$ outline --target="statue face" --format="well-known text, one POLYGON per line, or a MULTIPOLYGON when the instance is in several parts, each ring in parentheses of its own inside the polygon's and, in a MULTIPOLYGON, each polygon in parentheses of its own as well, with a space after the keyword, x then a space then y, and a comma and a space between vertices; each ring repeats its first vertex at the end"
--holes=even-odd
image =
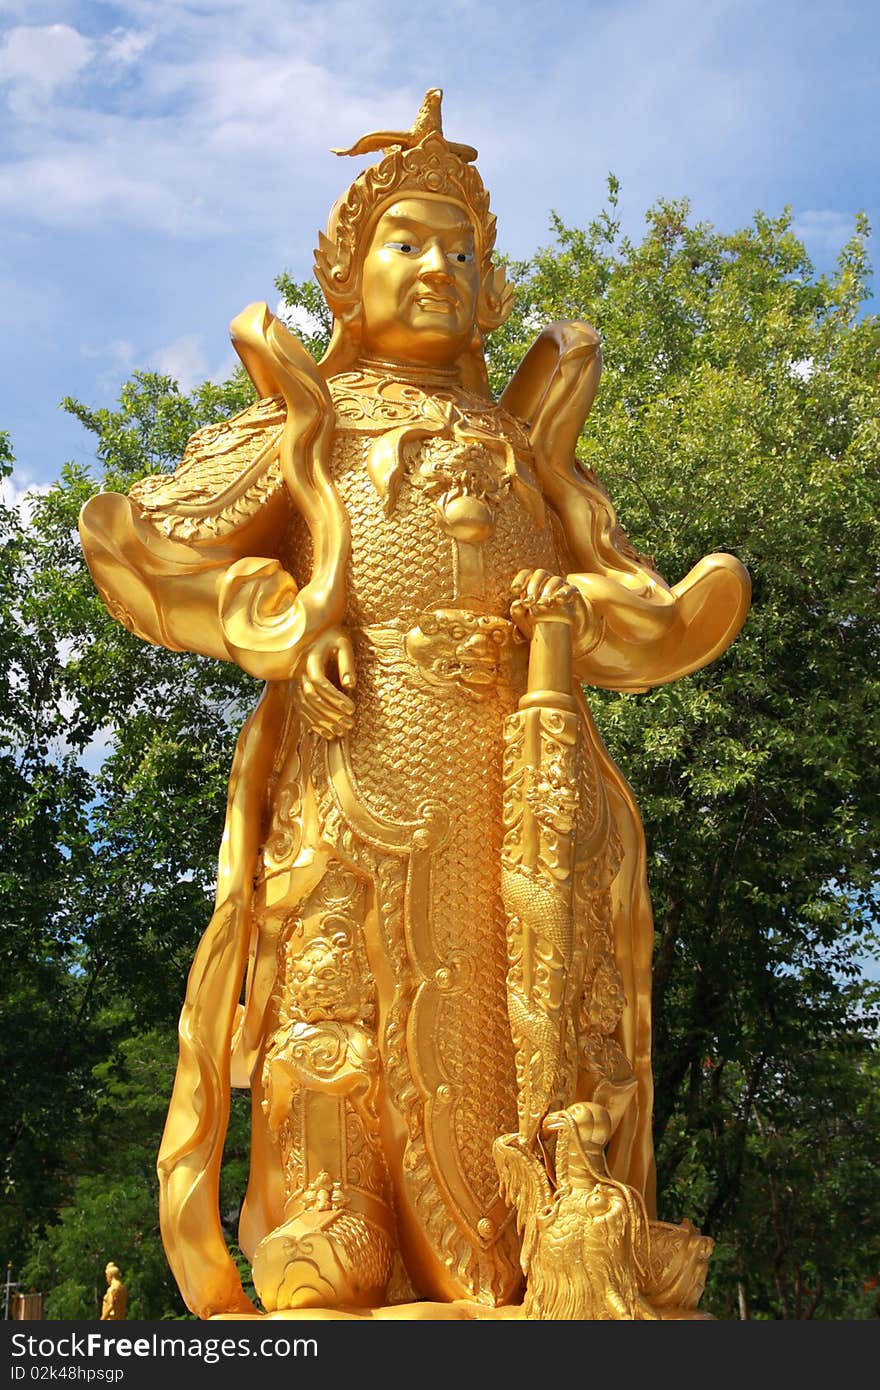
POLYGON ((480 273, 476 263, 474 230, 465 210, 455 203, 411 196, 389 205, 375 227, 362 267, 362 346, 365 352, 404 362, 443 366, 451 365, 470 343, 474 329, 480 273))

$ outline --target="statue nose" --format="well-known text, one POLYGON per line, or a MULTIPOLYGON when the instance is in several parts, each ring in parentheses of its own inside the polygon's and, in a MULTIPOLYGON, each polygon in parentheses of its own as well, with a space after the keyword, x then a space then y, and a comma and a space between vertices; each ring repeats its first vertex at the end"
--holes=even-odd
POLYGON ((423 257, 422 268, 423 275, 436 278, 441 277, 451 282, 453 277, 444 252, 436 241, 427 247, 423 257))

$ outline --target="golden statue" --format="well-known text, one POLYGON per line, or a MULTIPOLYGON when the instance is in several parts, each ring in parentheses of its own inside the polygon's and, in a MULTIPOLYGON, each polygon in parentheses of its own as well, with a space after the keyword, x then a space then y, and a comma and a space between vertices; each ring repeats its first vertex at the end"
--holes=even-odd
POLYGON ((470 148, 444 139, 438 90, 430 91, 411 131, 367 135, 345 154, 385 150, 336 203, 316 253, 316 274, 335 320, 329 351, 318 365, 263 303, 249 306, 232 324, 232 337, 260 397, 251 407, 194 435, 177 470, 92 499, 81 514, 82 546, 108 609, 143 640, 236 662, 266 687, 240 736, 231 775, 214 916, 196 952, 180 1022, 180 1060, 159 1159, 162 1234, 187 1306, 201 1316, 255 1316, 220 1230, 218 1184, 231 1085, 252 1090, 252 1164, 238 1232, 264 1310, 277 1316, 624 1318, 695 1316, 712 1241, 655 1219, 649 1014, 653 933, 641 826, 632 794, 599 738, 580 685, 642 691, 701 668, 729 647, 748 612, 749 575, 731 555, 711 554, 672 588, 626 540, 599 479, 576 461, 575 446, 600 382, 600 339, 586 323, 554 323, 538 337, 498 402, 488 391, 483 342, 508 314, 512 293, 492 259, 496 224, 470 148))
POLYGON ((103 1297, 100 1320, 125 1320, 127 1314, 128 1294, 126 1287, 122 1282, 120 1269, 114 1262, 108 1262, 105 1271, 105 1276, 108 1287, 103 1297))

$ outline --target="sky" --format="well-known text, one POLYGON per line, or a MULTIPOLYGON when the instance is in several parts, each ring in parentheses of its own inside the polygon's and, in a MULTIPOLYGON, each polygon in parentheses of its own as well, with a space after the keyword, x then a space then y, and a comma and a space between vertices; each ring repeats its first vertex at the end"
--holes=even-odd
POLYGON ((549 241, 550 210, 581 226, 601 209, 608 171, 619 177, 624 231, 639 237, 647 208, 658 198, 690 198, 694 215, 727 231, 748 223, 757 208, 775 216, 787 205, 818 269, 830 269, 861 208, 880 227, 880 8, 874 0, 453 0, 431 5, 398 0, 0 0, 0 429, 9 430, 16 455, 14 490, 51 484, 67 459, 93 460, 91 437, 58 404, 69 394, 93 406, 111 406, 133 369, 166 370, 186 389, 207 377, 223 378, 234 364, 227 324, 250 301, 278 302, 273 280, 283 269, 302 279, 311 273, 312 249, 332 203, 365 161, 339 160, 328 151, 373 129, 408 128, 427 87, 443 87, 445 134, 479 148, 479 166, 499 219, 499 250, 522 258, 549 241))

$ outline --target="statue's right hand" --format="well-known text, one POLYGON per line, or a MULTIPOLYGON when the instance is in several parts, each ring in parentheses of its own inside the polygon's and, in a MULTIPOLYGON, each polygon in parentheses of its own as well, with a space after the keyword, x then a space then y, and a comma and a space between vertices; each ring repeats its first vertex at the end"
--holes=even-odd
POLYGON ((309 645, 297 666, 292 678, 296 705, 306 726, 328 739, 340 737, 351 729, 354 721, 354 702, 342 691, 355 689, 356 679, 353 649, 349 638, 342 629, 334 627, 320 634, 309 645), (336 677, 342 690, 333 682, 332 673, 336 677))

